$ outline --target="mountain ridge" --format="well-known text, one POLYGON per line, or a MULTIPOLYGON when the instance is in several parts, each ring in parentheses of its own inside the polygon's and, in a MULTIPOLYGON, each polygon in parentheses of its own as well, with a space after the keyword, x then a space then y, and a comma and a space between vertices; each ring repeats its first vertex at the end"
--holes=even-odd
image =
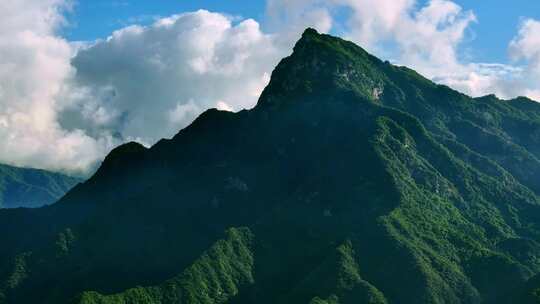
POLYGON ((148 149, 133 143, 115 149, 92 178, 72 190, 55 205, 31 211, 0 212, 0 229, 11 230, 21 222, 32 223, 17 236, 0 236, 0 278, 0 291, 6 303, 82 303, 86 304, 135 303, 173 303, 187 290, 202 297, 181 298, 180 303, 510 303, 518 296, 533 304, 540 266, 540 237, 539 164, 539 106, 524 99, 505 102, 491 96, 473 99, 450 88, 432 83, 412 70, 382 62, 350 42, 308 29, 294 48, 294 53, 279 63, 255 108, 234 113, 210 109, 171 139, 162 141, 148 149), (229 258, 241 251, 243 256, 234 267, 229 258), (241 239, 229 248, 231 236, 230 231, 241 239))
POLYGON ((23 168, 0 164, 0 208, 34 207, 40 207, 44 205, 52 204, 76 184, 83 180, 61 174, 37 169, 23 168))

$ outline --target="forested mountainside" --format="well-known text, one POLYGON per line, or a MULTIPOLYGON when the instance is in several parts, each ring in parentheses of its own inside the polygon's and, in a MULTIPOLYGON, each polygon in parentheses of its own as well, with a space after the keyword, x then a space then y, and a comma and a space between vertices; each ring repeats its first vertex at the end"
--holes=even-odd
POLYGON ((70 189, 75 185, 82 180, 68 176, 42 170, 14 167, 0 164, 0 208, 35 207, 39 207, 53 203, 61 197, 70 189))
POLYGON ((297 43, 291 56, 281 60, 255 108, 234 113, 209 109, 172 139, 163 140, 149 149, 132 142, 112 151, 92 178, 79 185, 52 206, 36 209, 0 210, 0 229, 12 232, 0 235, 0 303, 70 303, 74 304, 205 303, 241 304, 246 303, 372 303, 538 303, 540 290, 540 105, 528 99, 500 100, 493 96, 473 98, 432 82, 412 70, 381 61, 350 42, 308 29, 297 43))

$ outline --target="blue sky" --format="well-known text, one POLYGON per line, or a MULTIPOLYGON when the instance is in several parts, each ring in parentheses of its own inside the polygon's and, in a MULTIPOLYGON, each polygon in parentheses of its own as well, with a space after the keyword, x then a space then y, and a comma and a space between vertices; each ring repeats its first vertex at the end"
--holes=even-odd
POLYGON ((68 15, 70 22, 72 25, 64 30, 64 34, 68 39, 75 40, 94 40, 100 38, 106 37, 113 31, 128 24, 147 24, 152 22, 152 18, 159 16, 164 17, 175 14, 203 9, 224 13, 245 18, 251 18, 259 20, 264 18, 265 1, 253 0, 255 1, 235 0, 224 1, 214 0, 199 0, 195 1, 173 0, 157 0, 153 1, 143 0, 119 0, 115 1, 99 0, 78 0, 72 13, 68 15))
POLYGON ((472 9, 478 18, 478 22, 471 27, 476 38, 470 44, 470 48, 474 49, 473 53, 474 59, 492 62, 507 62, 507 49, 508 43, 515 35, 518 27, 523 18, 529 18, 540 19, 540 1, 532 0, 515 0, 511 1, 495 0, 491 0, 487 1, 483 0, 458 0, 456 2, 466 9, 472 9))
MULTIPOLYGON (((224 13, 245 18, 252 18, 260 22, 264 29, 265 23, 265 10, 266 2, 262 0, 231 0, 227 1, 209 0, 188 1, 182 0, 118 0, 114 1, 98 0, 78 0, 71 14, 67 14, 71 25, 63 29, 63 35, 70 40, 93 40, 109 36, 111 32, 130 24, 148 24, 153 22, 153 18, 202 9, 224 13)), ((508 63, 508 43, 515 35, 522 18, 529 18, 540 19, 540 1, 532 0, 515 0, 511 1, 495 0, 484 1, 474 0, 456 0, 455 2, 467 10, 472 10, 477 17, 478 21, 470 26, 470 38, 464 44, 463 52, 473 60, 485 62, 499 62, 508 63)), ((420 6, 427 2, 426 0, 418 2, 420 6)))

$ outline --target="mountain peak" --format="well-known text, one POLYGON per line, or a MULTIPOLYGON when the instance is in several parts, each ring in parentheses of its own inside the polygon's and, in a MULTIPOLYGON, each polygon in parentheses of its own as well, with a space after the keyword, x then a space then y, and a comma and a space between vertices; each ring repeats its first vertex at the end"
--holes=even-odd
POLYGON ((141 144, 133 141, 121 145, 113 149, 106 157, 102 163, 95 176, 100 176, 105 175, 112 172, 120 172, 124 169, 128 168, 134 164, 143 154, 148 149, 141 144))
POLYGON ((132 141, 127 143, 126 143, 119 146, 115 148, 111 151, 107 157, 107 160, 111 160, 115 159, 120 158, 128 154, 140 153, 141 152, 146 150, 146 148, 141 144, 137 142, 132 141))
POLYGON ((272 107, 291 102, 297 102, 301 100, 335 100, 330 97, 351 93, 369 100, 375 100, 379 98, 382 84, 386 78, 382 70, 383 62, 352 42, 326 34, 321 34, 312 28, 307 28, 295 45, 292 55, 283 59, 278 65, 272 74, 270 84, 264 89, 257 107, 272 107))
POLYGON ((302 35, 303 39, 304 38, 315 36, 319 36, 320 35, 318 31, 316 29, 309 27, 307 28, 306 28, 302 35))

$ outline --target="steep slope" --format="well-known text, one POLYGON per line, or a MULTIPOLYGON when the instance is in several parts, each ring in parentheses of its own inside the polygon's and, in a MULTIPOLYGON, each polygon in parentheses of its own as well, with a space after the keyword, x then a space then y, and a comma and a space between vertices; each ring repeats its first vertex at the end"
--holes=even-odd
POLYGON ((217 242, 206 252, 180 275, 159 286, 132 289, 120 294, 108 296, 103 296, 93 292, 87 292, 75 301, 84 304, 147 303, 225 303, 237 294, 240 287, 245 284, 253 283, 253 258, 251 254, 252 236, 248 228, 240 229, 231 228, 227 232, 226 238, 217 242))
POLYGON ((0 212, 0 230, 17 231, 17 235, 0 235, 0 288, 0 303, 121 303, 316 303, 512 303, 517 290, 529 296, 540 272, 540 250, 539 151, 540 106, 528 100, 501 101, 492 96, 475 99, 433 83, 410 70, 380 61, 354 44, 308 29, 294 48, 293 54, 280 62, 254 110, 235 113, 209 110, 171 140, 163 140, 149 149, 133 142, 113 150, 93 177, 51 206, 34 210, 7 210, 0 212))
POLYGON ((59 174, 40 170, 14 167, 0 164, 0 208, 33 207, 38 207, 53 203, 57 200, 76 184, 83 180, 59 174))

